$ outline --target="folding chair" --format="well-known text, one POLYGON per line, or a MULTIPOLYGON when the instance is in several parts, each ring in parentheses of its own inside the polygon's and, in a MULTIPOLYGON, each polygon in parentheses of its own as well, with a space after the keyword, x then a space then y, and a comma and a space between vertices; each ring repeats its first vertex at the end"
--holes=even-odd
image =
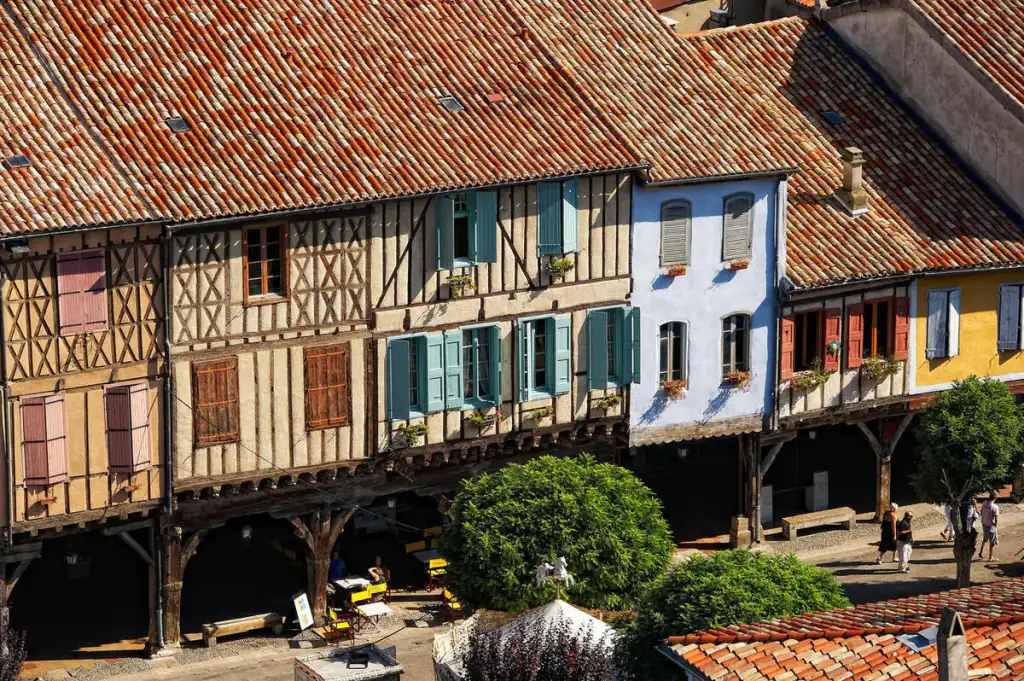
POLYGON ((371 596, 369 589, 352 593, 350 599, 352 614, 355 624, 357 630, 361 629, 362 621, 366 618, 361 615, 357 609, 357 606, 367 603, 371 601, 371 596))
POLYGON ((458 599, 445 587, 442 596, 442 617, 444 621, 453 621, 458 618, 463 610, 463 603, 458 599))
POLYGON ((422 540, 407 544, 405 546, 406 553, 412 553, 425 550, 426 548, 426 541, 422 540))
POLYGON ((446 575, 447 562, 444 558, 431 559, 427 565, 425 586, 425 590, 429 592, 435 588, 444 586, 446 575))
POLYGON ((379 601, 381 600, 386 603, 389 603, 391 599, 391 593, 387 582, 382 582, 382 583, 371 585, 366 590, 370 595, 372 601, 379 601))
POLYGON ((354 642, 355 636, 349 613, 339 613, 336 609, 328 607, 328 619, 324 639, 331 643, 336 643, 344 639, 354 642))

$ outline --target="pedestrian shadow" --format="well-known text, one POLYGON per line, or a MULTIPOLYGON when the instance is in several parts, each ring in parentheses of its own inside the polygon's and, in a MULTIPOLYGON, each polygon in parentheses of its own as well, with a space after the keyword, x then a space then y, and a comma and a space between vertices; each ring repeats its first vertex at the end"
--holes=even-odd
POLYGON ((1012 578, 1024 576, 1024 563, 1018 562, 1013 562, 1009 563, 990 563, 984 564, 984 569, 992 572, 1002 578, 1012 578))
POLYGON ((899 579, 875 582, 849 582, 842 585, 847 596, 854 605, 866 603, 870 603, 933 593, 953 589, 956 585, 955 577, 915 577, 912 572, 899 579))

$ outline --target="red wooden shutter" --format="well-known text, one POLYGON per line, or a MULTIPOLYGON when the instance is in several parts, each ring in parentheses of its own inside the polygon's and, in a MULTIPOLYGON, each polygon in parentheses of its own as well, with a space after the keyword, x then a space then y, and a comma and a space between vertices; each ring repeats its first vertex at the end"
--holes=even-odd
POLYGON ((131 407, 128 386, 116 386, 108 388, 105 393, 105 406, 107 426, 108 460, 109 470, 114 473, 132 473, 131 422, 131 407))
POLYGON ((45 486, 49 481, 46 445, 46 411, 43 397, 31 397, 23 399, 21 407, 25 470, 24 475, 24 485, 32 487, 45 486))
POLYGON ((780 380, 786 380, 792 377, 794 369, 795 357, 795 316, 790 315, 782 317, 781 324, 780 355, 780 380))
POLYGON ((847 368, 855 368, 861 366, 862 362, 864 345, 864 305, 860 303, 847 305, 847 368))
POLYGON ((81 252, 81 267, 83 282, 83 287, 79 296, 81 300, 82 317, 81 322, 84 331, 94 331, 106 329, 108 320, 107 309, 106 252, 102 249, 92 249, 81 252))
POLYGON ((349 424, 350 407, 349 386, 349 347, 347 343, 342 345, 305 350, 306 407, 307 429, 311 430, 330 427, 335 427, 349 424))
POLYGON ((61 335, 79 334, 83 329, 83 313, 78 295, 84 288, 84 278, 82 272, 81 252, 59 253, 56 261, 58 297, 58 310, 61 335))
POLYGON ((193 386, 193 403, 196 445, 201 446, 238 441, 238 419, 237 359, 232 359, 210 362, 194 365, 193 386))
POLYGON ((68 465, 65 440, 66 436, 64 394, 56 394, 43 397, 46 414, 46 435, 48 478, 48 484, 63 482, 67 480, 68 465))
POLYGON ((909 356, 909 332, 910 328, 909 313, 910 301, 908 297, 900 297, 894 299, 894 325, 893 323, 894 336, 893 340, 894 356, 895 360, 907 360, 909 356))
POLYGON ((828 371, 838 371, 840 364, 840 359, 841 351, 831 354, 826 351, 830 343, 839 343, 841 340, 841 309, 835 308, 831 309, 826 309, 824 315, 824 328, 823 339, 824 343, 823 356, 823 368, 828 371))

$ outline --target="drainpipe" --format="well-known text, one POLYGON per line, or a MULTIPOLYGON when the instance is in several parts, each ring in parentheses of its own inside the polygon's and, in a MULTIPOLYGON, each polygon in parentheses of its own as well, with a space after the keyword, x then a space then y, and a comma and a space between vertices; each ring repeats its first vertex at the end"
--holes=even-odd
MULTIPOLYGON (((164 279, 163 284, 163 296, 165 320, 164 327, 164 430, 165 451, 164 460, 164 513, 159 522, 164 535, 170 528, 163 527, 164 522, 171 522, 173 510, 173 458, 172 451, 173 437, 174 395, 170 357, 171 338, 170 333, 171 314, 170 309, 171 298, 169 289, 171 284, 170 257, 171 238, 166 224, 162 229, 161 238, 161 260, 164 279)), ((161 650, 165 646, 164 635, 164 589, 163 542, 154 537, 154 556, 157 575, 157 630, 158 646, 161 650)))
MULTIPOLYGON (((2 436, 4 460, 3 464, 6 468, 6 476, 7 482, 4 501, 6 508, 7 523, 3 529, 3 540, 0 544, 0 548, 11 545, 13 535, 12 530, 14 509, 13 498, 14 491, 13 460, 12 452, 13 444, 13 438, 10 426, 8 395, 8 372, 6 352, 7 346, 6 326, 4 315, 0 312, 0 399, 2 403, 0 430, 2 436)), ((0 275, 0 300, 3 296, 8 282, 6 271, 0 275)))

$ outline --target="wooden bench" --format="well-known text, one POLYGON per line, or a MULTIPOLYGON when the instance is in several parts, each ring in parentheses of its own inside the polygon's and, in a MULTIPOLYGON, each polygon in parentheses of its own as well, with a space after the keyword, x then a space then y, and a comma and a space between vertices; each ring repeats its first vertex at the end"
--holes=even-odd
POLYGON ((216 645, 218 636, 223 636, 236 634, 268 628, 271 628, 275 635, 280 635, 284 629, 285 618, 277 613, 265 613, 202 625, 204 647, 211 647, 216 645))
POLYGON ((856 516, 854 510, 848 507, 842 507, 782 518, 782 531, 784 539, 789 540, 795 537, 799 530, 833 524, 842 524, 845 530, 852 530, 855 524, 856 516))

